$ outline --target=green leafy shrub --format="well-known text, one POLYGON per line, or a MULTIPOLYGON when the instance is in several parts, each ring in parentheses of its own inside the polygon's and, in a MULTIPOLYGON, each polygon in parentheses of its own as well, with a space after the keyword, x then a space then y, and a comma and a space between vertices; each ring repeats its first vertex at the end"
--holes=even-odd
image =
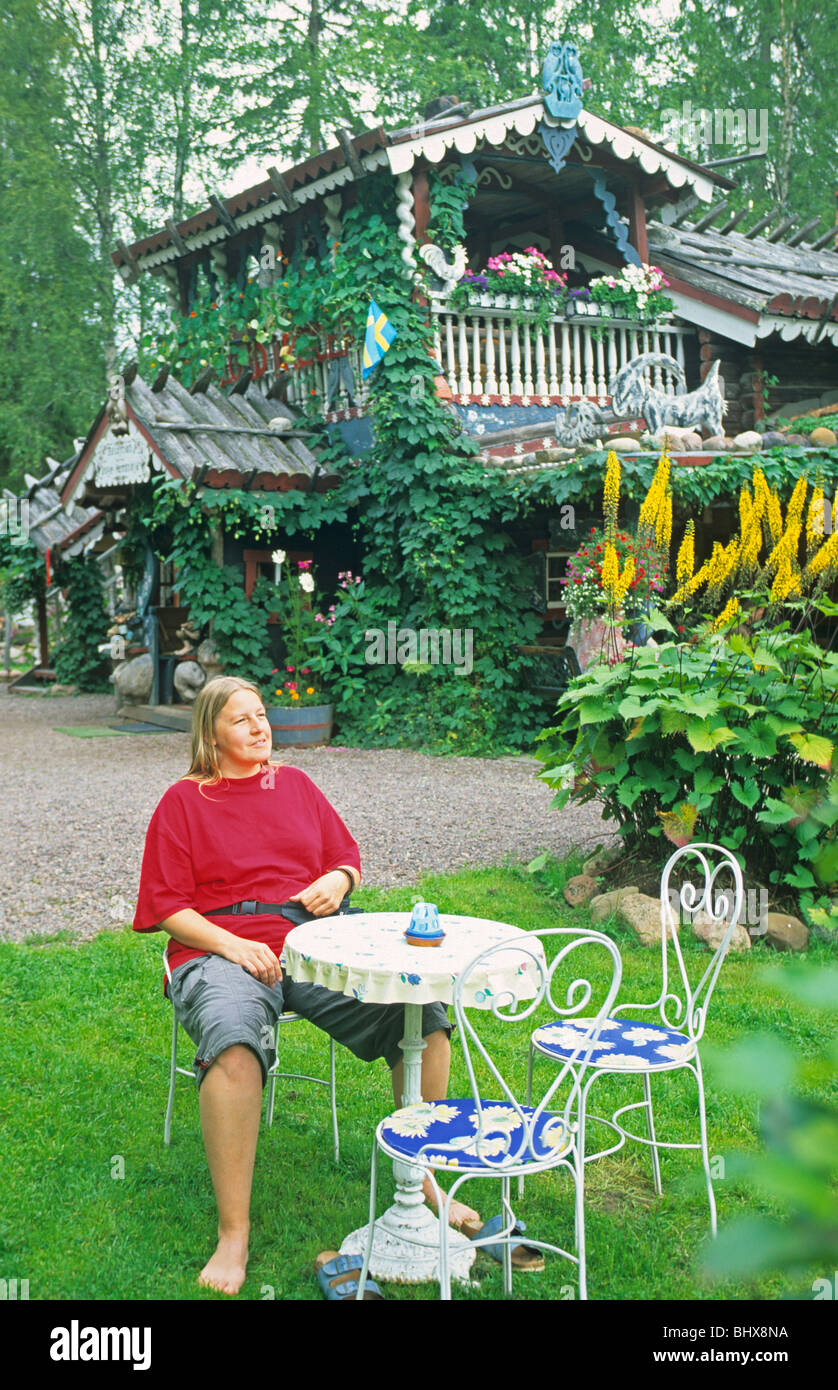
MULTIPOLYGON (((786 620, 750 635, 707 633, 693 644, 672 642, 634 649, 626 662, 590 667, 558 700, 559 723, 542 733, 543 779, 556 789, 555 806, 601 798, 605 817, 614 819, 627 848, 644 851, 663 837, 678 845, 697 839, 721 843, 737 852, 741 862, 758 881, 773 885, 777 896, 796 899, 815 925, 833 925, 825 890, 838 882, 838 708, 838 655, 823 651, 807 630, 795 632, 786 620)), ((838 612, 835 606, 822 599, 819 611, 838 612)), ((651 624, 669 627, 666 619, 655 613, 651 624)))
MULTIPOLYGON (((772 1214, 757 1215, 723 1226, 716 1240, 706 1244, 702 1257, 703 1272, 713 1280, 737 1277, 753 1278, 769 1270, 821 1269, 821 1276, 799 1290, 799 1296, 831 1300, 836 1296, 835 1273, 838 1257, 838 1108, 834 1100, 838 1061, 836 1035, 813 1056, 801 1050, 799 1039, 785 1039, 776 1030, 742 1038, 727 1048, 707 1049, 706 1058, 714 1086, 734 1093, 759 1096, 762 1151, 725 1154, 725 1178, 742 1183, 776 1209, 772 1214)), ((838 968, 823 963, 790 969, 776 967, 760 971, 760 982, 765 989, 838 1018, 838 968)))

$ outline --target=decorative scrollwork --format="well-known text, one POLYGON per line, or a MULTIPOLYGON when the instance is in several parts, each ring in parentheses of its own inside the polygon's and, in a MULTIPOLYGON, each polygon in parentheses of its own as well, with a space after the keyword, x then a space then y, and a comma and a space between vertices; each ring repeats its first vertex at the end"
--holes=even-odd
POLYGON ((497 169, 493 166, 487 166, 480 171, 477 182, 479 186, 489 186, 494 178, 501 188, 505 190, 511 188, 512 180, 510 176, 497 169))
POLYGON ((525 136, 509 131, 506 136, 505 145, 511 152, 520 156, 527 155, 535 157, 541 154, 542 147, 540 137, 534 134, 525 136))

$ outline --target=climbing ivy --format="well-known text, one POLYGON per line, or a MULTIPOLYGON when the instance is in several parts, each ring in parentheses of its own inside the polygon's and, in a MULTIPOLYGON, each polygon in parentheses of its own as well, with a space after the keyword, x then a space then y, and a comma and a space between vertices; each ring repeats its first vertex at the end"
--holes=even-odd
POLYGON ((465 243, 466 237, 464 215, 468 202, 476 190, 477 184, 462 170, 456 170, 452 181, 444 182, 439 170, 431 169, 429 173, 429 198, 431 214, 428 229, 429 239, 448 252, 456 245, 465 243))
POLYGON ((63 636, 54 653, 54 667, 57 679, 61 684, 74 685, 83 692, 105 692, 109 690, 107 655, 99 652, 98 647, 106 642, 110 620, 105 603, 100 564, 94 555, 80 555, 60 560, 56 568, 56 580, 67 593, 67 611, 63 627, 63 636))
MULTIPOLYGON (((527 746, 540 725, 541 703, 527 691, 518 644, 533 640, 541 622, 530 606, 528 567, 500 523, 511 520, 520 509, 501 470, 486 470, 454 411, 439 399, 425 306, 414 297, 414 277, 402 258, 392 180, 382 172, 359 185, 357 203, 344 214, 341 235, 326 259, 304 258, 282 272, 282 311, 291 318, 295 352, 318 331, 363 338, 369 301, 375 299, 396 330, 396 339, 370 379, 374 445, 359 467, 353 467, 339 439, 322 434, 314 447, 322 463, 326 452, 342 480, 329 494, 274 493, 269 504, 242 491, 197 491, 169 481, 158 481, 146 519, 158 553, 178 566, 178 590, 197 626, 210 621, 224 667, 264 680, 271 670, 266 616, 278 602, 275 587, 261 580, 249 601, 244 598, 240 568, 212 564, 210 526, 217 519, 227 532, 266 547, 295 531, 313 539, 324 524, 338 521, 352 525, 363 554, 364 599, 353 606, 337 602, 322 649, 313 653, 321 679, 336 705, 342 738, 364 744, 429 744, 442 750, 477 751, 527 746), (400 629, 460 630, 462 643, 471 632, 472 666, 433 665, 423 668, 368 661, 366 631, 392 622, 400 629)), ((462 239, 462 212, 469 185, 459 178, 454 185, 434 187, 434 213, 441 241, 462 239)))
POLYGON ((13 543, 13 537, 4 530, 0 531, 0 606, 13 614, 17 614, 45 595, 45 565, 44 558, 28 538, 21 544, 13 543))

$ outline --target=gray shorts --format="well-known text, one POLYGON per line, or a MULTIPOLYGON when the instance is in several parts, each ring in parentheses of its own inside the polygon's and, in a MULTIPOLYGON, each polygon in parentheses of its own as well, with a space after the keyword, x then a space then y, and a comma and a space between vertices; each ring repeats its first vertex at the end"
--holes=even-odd
MULTIPOLYGON (((277 1017, 284 1012, 298 1013, 350 1049, 359 1058, 368 1062, 383 1057, 391 1069, 403 1057, 399 1044, 404 1034, 404 1005, 381 1005, 365 1003, 320 986, 295 982, 286 976, 271 988, 259 981, 241 966, 213 953, 189 960, 174 969, 168 991, 181 1025, 196 1045, 195 1067, 197 1086, 220 1052, 236 1043, 248 1046, 260 1059, 263 1087, 275 1059, 274 1030, 277 1017)), ((450 1037, 452 1030, 445 1006, 437 1002, 423 1006, 422 1031, 424 1038, 441 1029, 450 1037)))

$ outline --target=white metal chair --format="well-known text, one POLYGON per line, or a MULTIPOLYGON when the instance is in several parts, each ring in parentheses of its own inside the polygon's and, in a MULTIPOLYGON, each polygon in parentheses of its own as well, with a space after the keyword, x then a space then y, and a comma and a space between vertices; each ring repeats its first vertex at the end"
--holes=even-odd
MULTIPOLYGON (((620 1137, 614 1146, 585 1156, 586 1163, 618 1151, 628 1139, 650 1146, 655 1192, 662 1194, 659 1149, 700 1149, 705 1173, 712 1235, 717 1231, 716 1207, 708 1154, 705 1095, 698 1045, 703 1036, 710 999, 742 908, 744 893, 741 869, 733 854, 720 846, 696 843, 679 848, 668 860, 663 871, 660 890, 662 953, 662 986, 659 998, 650 1004, 621 1004, 603 1021, 598 1046, 592 1051, 588 1075, 579 1092, 578 1145, 584 1155, 587 1118, 611 1127, 620 1137), (656 1137, 651 1091, 651 1076, 683 1069, 691 1070, 697 1081, 700 1134, 699 1143, 664 1141, 656 1137), (695 989, 691 988, 677 931, 683 914, 689 918, 702 911, 714 922, 726 924, 719 943, 695 989), (643 1076, 644 1098, 617 1108, 610 1120, 587 1114, 588 1091, 601 1076, 643 1076), (620 1117, 637 1108, 646 1112, 647 1136, 636 1135, 619 1123, 620 1117), (684 860, 689 874, 704 878, 699 890, 688 877, 679 888, 669 889, 673 872, 678 865, 681 880, 684 860), (668 952, 672 948, 677 965, 677 978, 670 979, 668 952), (729 881, 719 888, 720 876, 729 881)), ((527 1094, 531 1094, 534 1052, 539 1053, 567 1067, 581 1020, 574 1025, 550 1023, 532 1033, 527 1094)))
MULTIPOLYGON (((279 1071, 280 1031, 286 1024, 305 1021, 301 1015, 289 1011, 280 1015, 277 1019, 274 1031, 274 1048, 277 1058, 268 1073, 266 1117, 266 1124, 269 1128, 273 1124, 276 1082, 277 1078, 304 1081, 329 1088, 335 1163, 339 1163, 339 1137, 336 1100, 335 1071, 335 1040, 329 1036, 329 1079, 299 1073, 279 1071)), ((180 1066, 177 1060, 178 1030, 179 1023, 173 1007, 169 1089, 164 1126, 164 1143, 170 1144, 176 1077, 180 1075, 194 1079, 194 1070, 180 1066)), ((171 973, 165 948, 163 959, 167 980, 171 984, 171 973)))
MULTIPOLYGON (((481 951, 460 975, 455 985, 454 1010, 471 1089, 470 1097, 414 1105, 394 1112, 378 1125, 372 1150, 369 1235, 356 1298, 362 1300, 373 1246, 378 1151, 419 1168, 433 1181, 439 1215, 439 1279, 441 1300, 451 1300, 448 1209, 462 1182, 476 1178, 500 1179, 505 1225, 503 1231, 473 1240, 474 1245, 502 1245, 503 1287, 506 1295, 512 1291, 512 1248, 522 1242, 510 1200, 511 1178, 563 1167, 569 1172, 574 1184, 575 1253, 526 1235, 526 1246, 556 1253, 577 1265, 580 1298, 587 1297, 584 1222, 584 1166, 579 1158, 573 1117, 589 1054, 597 1041, 600 1020, 606 1016, 618 993, 622 967, 618 948, 607 936, 594 931, 553 927, 527 933, 481 951), (611 982, 600 1011, 578 1035, 577 1046, 535 1107, 521 1104, 480 1035, 492 1030, 495 1019, 506 1025, 526 1022, 542 1004, 559 1016, 574 1016, 588 1004, 593 990, 588 980, 577 979, 567 988, 565 1007, 555 1003, 552 992, 557 969, 574 950, 586 946, 603 947, 611 959, 611 982), (537 996, 520 1003, 513 990, 499 990, 488 1009, 465 1009, 471 978, 478 973, 483 981, 494 956, 512 949, 533 960, 537 996), (560 947, 553 961, 547 965, 541 940, 556 937, 560 947), (455 1177, 447 1193, 435 1181, 438 1169, 455 1177), (490 1084, 490 1100, 484 1097, 474 1063, 490 1084), (571 1081, 569 1093, 561 1104, 556 1095, 567 1076, 571 1081)), ((524 1050, 511 1063, 518 1059, 524 1086, 524 1050)))

